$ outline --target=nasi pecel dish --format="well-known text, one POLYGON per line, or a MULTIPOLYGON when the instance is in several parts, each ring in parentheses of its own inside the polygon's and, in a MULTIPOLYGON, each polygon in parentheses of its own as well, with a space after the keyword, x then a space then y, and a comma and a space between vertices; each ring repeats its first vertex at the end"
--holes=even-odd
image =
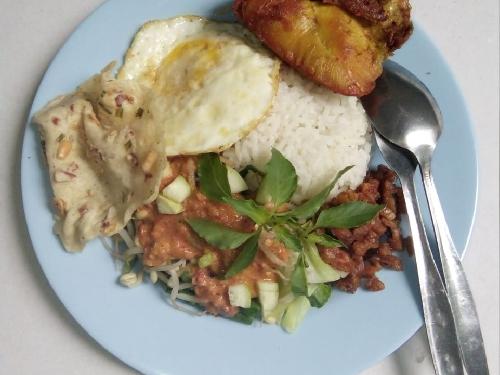
MULTIPOLYGON (((54 196, 55 230, 66 251, 82 251, 88 241, 99 240, 121 264, 120 284, 130 288, 144 282, 161 285, 168 294, 168 301, 177 309, 196 315, 206 312, 248 324, 256 320, 281 325, 288 333, 297 329, 309 309, 325 306, 336 288, 353 294, 359 287, 376 292, 386 287, 376 274, 381 268, 403 270, 397 253, 404 249, 399 223, 404 206, 394 173, 382 165, 375 170, 368 170, 372 142, 370 126, 357 96, 359 91, 345 91, 342 87, 371 88, 365 77, 358 77, 354 68, 349 74, 349 83, 335 73, 336 84, 308 74, 316 68, 293 52, 282 55, 261 31, 275 28, 280 19, 256 26, 248 15, 273 8, 268 3, 249 0, 235 2, 235 12, 248 29, 238 24, 214 22, 200 17, 186 16, 148 22, 139 29, 116 74, 114 62, 79 86, 74 92, 55 98, 34 116, 38 126, 54 196)), ((347 18, 367 31, 365 43, 372 43, 377 30, 389 31, 379 23, 404 12, 404 25, 396 22, 400 46, 412 31, 407 2, 395 8, 374 0, 369 14, 348 2, 296 1, 308 11, 295 10, 295 16, 310 17, 310 9, 334 23, 338 13, 341 25, 347 18)), ((329 44, 348 47, 344 38, 331 34, 329 44)), ((287 18, 285 31, 295 35, 295 20, 287 18)), ((342 70, 347 62, 331 56, 331 65, 342 70)), ((382 62, 396 44, 380 53, 382 62)), ((383 51, 378 38, 373 48, 383 51)), ((285 0, 272 5, 284 7, 285 0)))

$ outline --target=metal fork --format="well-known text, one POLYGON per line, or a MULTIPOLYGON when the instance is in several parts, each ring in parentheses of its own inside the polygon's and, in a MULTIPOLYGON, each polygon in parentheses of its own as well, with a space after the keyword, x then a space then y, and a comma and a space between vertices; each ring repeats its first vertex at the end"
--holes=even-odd
POLYGON ((394 170, 399 177, 403 192, 411 231, 424 314, 425 323, 432 357, 437 375, 460 375, 464 374, 463 368, 459 353, 459 348, 455 331, 454 322, 451 308, 446 291, 432 255, 416 195, 414 180, 416 165, 413 160, 407 157, 403 150, 391 144, 374 131, 375 136, 379 149, 390 168, 394 170))

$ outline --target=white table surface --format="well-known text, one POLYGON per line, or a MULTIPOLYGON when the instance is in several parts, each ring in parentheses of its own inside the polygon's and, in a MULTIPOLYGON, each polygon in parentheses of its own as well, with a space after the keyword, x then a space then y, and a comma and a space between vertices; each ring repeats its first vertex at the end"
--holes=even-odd
MULTIPOLYGON (((103 0, 0 0, 0 127, 4 157, 0 159, 0 213, 1 217, 0 238, 2 259, 0 263, 0 374, 132 374, 136 373, 104 350, 79 327, 60 303, 48 285, 32 251, 21 210, 19 175, 20 146, 26 119, 36 87, 54 54, 72 31, 103 0)), ((498 219, 499 195, 499 153, 498 0, 467 1, 453 0, 414 0, 414 17, 434 39, 450 65, 464 93, 476 127, 480 165, 480 193, 476 222, 464 263, 477 303, 492 374, 499 374, 499 223, 498 219)), ((425 375, 433 373, 424 333, 421 329, 418 334, 396 352, 372 368, 365 371, 363 375, 425 375)))

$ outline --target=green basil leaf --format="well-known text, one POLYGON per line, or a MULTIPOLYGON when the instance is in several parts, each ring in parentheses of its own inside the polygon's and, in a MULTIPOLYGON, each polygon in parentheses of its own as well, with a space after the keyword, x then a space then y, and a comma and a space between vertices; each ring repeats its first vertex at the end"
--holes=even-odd
POLYGON ((218 155, 214 153, 207 154, 203 154, 199 160, 198 172, 200 183, 200 189, 202 193, 210 199, 221 202, 224 197, 231 197, 231 193, 227 175, 227 169, 220 160, 218 155))
POLYGON ((261 306, 256 300, 252 300, 251 306, 248 308, 239 308, 239 312, 234 316, 230 319, 237 322, 249 325, 253 323, 254 320, 261 320, 261 306))
POLYGON ((330 184, 326 187, 319 193, 306 202, 290 211, 286 213, 286 215, 300 219, 307 219, 315 215, 327 199, 331 191, 340 178, 354 166, 349 166, 338 172, 336 176, 330 184))
POLYGON ((322 246, 331 248, 338 247, 346 247, 344 243, 337 239, 333 237, 326 234, 324 234, 310 233, 307 239, 313 242, 322 246))
POLYGON ((197 218, 185 220, 197 234, 211 245, 223 250, 234 249, 240 246, 255 234, 253 232, 249 233, 239 232, 217 223, 205 219, 197 218))
POLYGON ((315 307, 320 308, 326 304, 326 303, 329 299, 332 293, 332 288, 329 286, 325 284, 320 284, 315 286, 314 290, 310 296, 308 297, 311 304, 311 306, 315 307))
POLYGON ((292 292, 297 296, 307 296, 308 288, 305 270, 305 260, 302 254, 298 259, 294 270, 292 274, 291 279, 292 292))
POLYGON ((272 203, 277 207, 283 203, 287 202, 296 191, 298 178, 294 167, 279 151, 273 148, 271 159, 266 166, 266 174, 262 181, 258 191, 256 201, 261 204, 272 203))
POLYGON ((360 201, 354 201, 352 202, 348 202, 332 208, 322 211, 318 218, 315 227, 318 228, 322 227, 335 228, 352 228, 360 226, 372 220, 384 206, 382 205, 371 204, 360 201))
POLYGON ((271 215, 266 209, 262 207, 257 205, 253 200, 247 200, 237 199, 230 197, 224 197, 223 200, 226 203, 232 206, 239 214, 247 216, 252 219, 255 223, 260 224, 264 224, 270 219, 271 215))
POLYGON ((230 278, 242 271, 250 265, 253 261, 255 257, 258 250, 258 240, 260 235, 260 231, 257 232, 245 242, 240 253, 233 262, 226 273, 225 276, 226 279, 230 278))
POLYGON ((273 231, 275 234, 277 239, 283 243, 287 249, 294 250, 292 251, 298 252, 302 251, 302 244, 299 238, 289 231, 286 227, 280 226, 274 226, 273 231))

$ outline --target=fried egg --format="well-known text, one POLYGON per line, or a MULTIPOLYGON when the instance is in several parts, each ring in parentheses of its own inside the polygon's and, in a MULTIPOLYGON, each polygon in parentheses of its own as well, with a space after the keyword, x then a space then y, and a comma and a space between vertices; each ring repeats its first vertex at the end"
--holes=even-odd
POLYGON ((277 92, 279 77, 279 61, 270 55, 250 33, 237 24, 213 22, 200 17, 186 16, 146 23, 137 33, 126 55, 124 64, 117 75, 119 79, 134 80, 152 89, 153 93, 148 108, 157 125, 162 127, 167 155, 194 154, 209 152, 219 152, 228 148, 253 130, 267 113, 277 92))

